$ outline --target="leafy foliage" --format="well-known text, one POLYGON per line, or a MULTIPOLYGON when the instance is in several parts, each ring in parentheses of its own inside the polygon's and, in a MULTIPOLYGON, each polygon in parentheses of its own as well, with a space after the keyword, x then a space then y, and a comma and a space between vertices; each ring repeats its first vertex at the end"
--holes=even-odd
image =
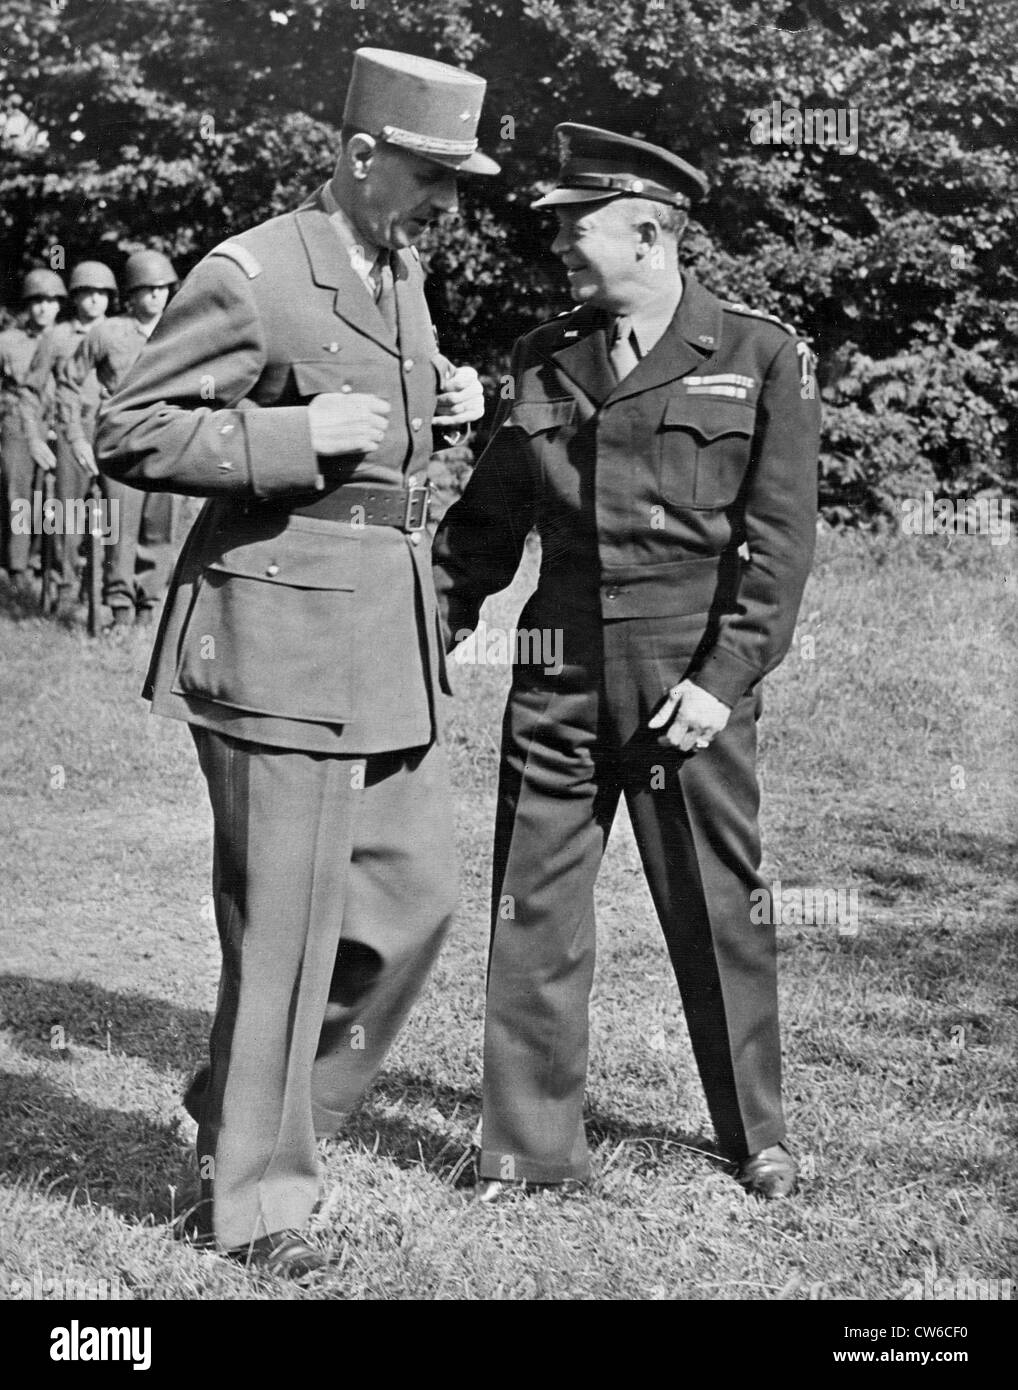
POLYGON ((462 217, 430 242, 431 294, 446 351, 497 375, 514 337, 570 302, 549 251, 550 222, 529 210, 532 195, 553 175, 550 130, 561 118, 587 121, 647 137, 681 153, 708 171, 714 192, 687 233, 685 261, 712 289, 794 322, 819 352, 825 415, 822 493, 832 520, 872 519, 926 486, 954 497, 1014 486, 1018 437, 1018 283, 1016 279, 1018 12, 1011 0, 816 0, 792 5, 773 0, 475 0, 145 0, 5 0, 0 41, 0 250, 9 301, 22 269, 53 256, 100 255, 116 266, 139 245, 159 245, 185 270, 218 239, 294 204, 331 171, 352 50, 366 42, 470 65, 490 81, 480 138, 504 165, 504 178, 467 186, 462 217), (858 112, 858 148, 750 141, 754 115, 774 104, 858 112))

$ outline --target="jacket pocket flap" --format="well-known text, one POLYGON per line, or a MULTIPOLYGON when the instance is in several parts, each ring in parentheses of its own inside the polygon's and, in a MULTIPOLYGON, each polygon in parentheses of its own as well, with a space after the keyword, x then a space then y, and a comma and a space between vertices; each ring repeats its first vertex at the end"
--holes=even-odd
POLYGON ((338 392, 348 381, 352 364, 351 360, 341 350, 325 359, 295 361, 290 364, 295 385, 300 397, 310 397, 325 393, 338 392))
POLYGON ((282 530, 270 537, 254 535, 250 540, 231 535, 231 544, 207 562, 207 569, 293 588, 352 591, 356 589, 361 551, 359 538, 353 533, 302 530, 282 530))
POLYGON ((705 440, 711 440, 730 434, 751 437, 753 433, 755 413, 751 407, 726 399, 713 399, 701 397, 694 399, 679 397, 668 400, 666 405, 663 424, 667 427, 675 427, 691 430, 705 440))
POLYGON ((518 401, 514 404, 505 424, 509 426, 518 426, 529 434, 533 434, 552 429, 572 421, 576 412, 576 401, 570 398, 535 402, 518 401))

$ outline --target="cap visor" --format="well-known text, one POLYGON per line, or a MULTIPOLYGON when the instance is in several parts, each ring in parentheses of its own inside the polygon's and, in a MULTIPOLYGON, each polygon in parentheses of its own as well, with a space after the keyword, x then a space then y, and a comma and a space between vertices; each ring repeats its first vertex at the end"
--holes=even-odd
POLYGON ((480 152, 475 152, 465 160, 459 160, 453 157, 445 157, 421 152, 419 157, 447 168, 457 174, 493 176, 501 172, 501 166, 496 162, 480 152))
POLYGON ((551 206, 597 202, 608 202, 625 195, 620 192, 611 192, 607 194, 600 190, 562 188, 553 190, 530 205, 534 209, 551 206))

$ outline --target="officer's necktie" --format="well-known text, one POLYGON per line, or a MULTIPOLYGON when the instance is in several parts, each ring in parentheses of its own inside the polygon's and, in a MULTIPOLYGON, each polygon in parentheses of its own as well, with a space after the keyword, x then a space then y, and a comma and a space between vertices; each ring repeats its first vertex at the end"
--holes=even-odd
POLYGON ((371 271, 371 277, 374 288, 374 296, 376 304, 392 335, 397 337, 397 322, 394 286, 394 279, 390 251, 384 250, 379 253, 371 271))
POLYGON ((622 381, 638 364, 640 358, 635 346, 635 338, 632 319, 626 315, 616 319, 612 334, 609 356, 618 381, 622 381))

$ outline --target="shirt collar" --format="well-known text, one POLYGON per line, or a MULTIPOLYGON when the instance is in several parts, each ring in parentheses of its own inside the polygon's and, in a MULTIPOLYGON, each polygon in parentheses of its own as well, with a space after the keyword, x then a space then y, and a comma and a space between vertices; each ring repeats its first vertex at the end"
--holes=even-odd
POLYGON ((327 182, 321 192, 322 203, 329 217, 330 222, 349 255, 351 267, 369 290, 373 291, 371 273, 381 253, 377 246, 367 241, 355 228, 348 216, 339 205, 332 191, 331 184, 327 182))
POLYGON ((638 351, 641 357, 646 356, 664 335, 675 316, 682 298, 682 281, 679 277, 679 296, 671 310, 667 310, 663 315, 660 309, 652 308, 630 315, 638 351))

